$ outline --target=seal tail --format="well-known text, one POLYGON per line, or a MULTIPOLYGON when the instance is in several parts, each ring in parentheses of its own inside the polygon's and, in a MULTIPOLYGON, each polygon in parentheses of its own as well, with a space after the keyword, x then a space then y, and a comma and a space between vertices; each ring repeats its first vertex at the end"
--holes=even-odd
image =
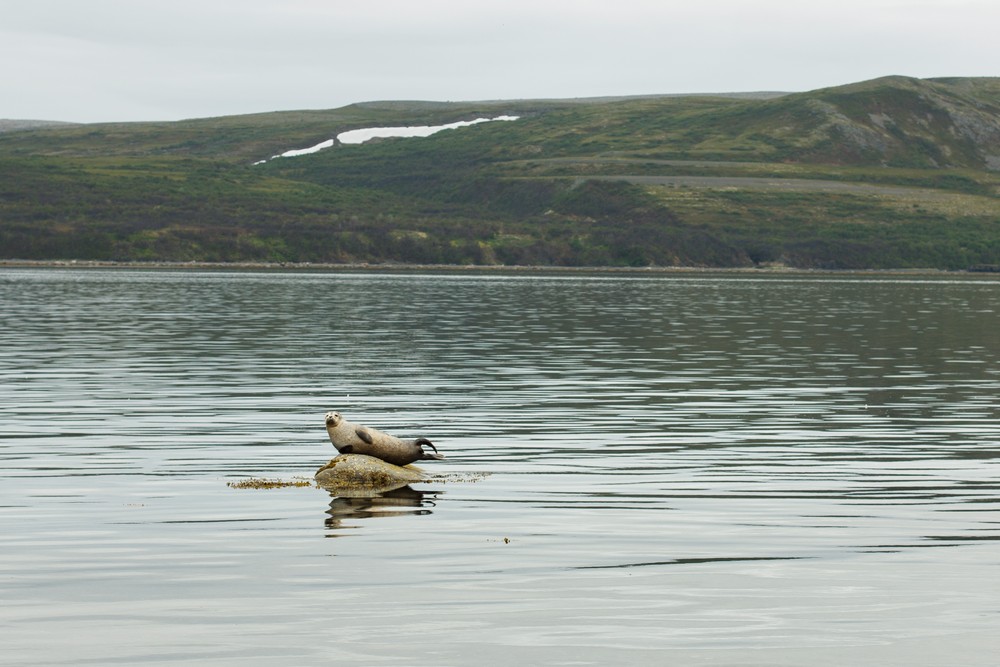
POLYGON ((445 458, 443 455, 439 454, 436 448, 431 441, 425 438, 419 438, 414 442, 419 446, 427 446, 434 450, 434 453, 426 452, 422 452, 422 459, 427 460, 441 460, 445 458))

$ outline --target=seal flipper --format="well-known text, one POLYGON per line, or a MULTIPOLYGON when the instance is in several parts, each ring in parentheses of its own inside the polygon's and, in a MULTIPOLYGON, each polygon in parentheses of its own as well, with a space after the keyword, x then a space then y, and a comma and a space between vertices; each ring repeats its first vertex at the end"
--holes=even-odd
POLYGON ((361 440, 370 445, 374 444, 373 443, 373 439, 371 435, 364 429, 356 429, 355 433, 361 440))
POLYGON ((435 446, 432 442, 425 438, 420 438, 414 441, 417 446, 428 446, 434 450, 434 453, 424 452, 421 448, 421 460, 441 460, 445 458, 443 455, 439 454, 435 446))

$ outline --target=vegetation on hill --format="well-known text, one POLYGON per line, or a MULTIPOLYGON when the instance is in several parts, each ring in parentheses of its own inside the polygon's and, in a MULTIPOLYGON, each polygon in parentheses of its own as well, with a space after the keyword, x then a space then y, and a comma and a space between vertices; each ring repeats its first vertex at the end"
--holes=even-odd
POLYGON ((830 268, 960 268, 1000 264, 1000 79, 915 79, 891 77, 852 85, 776 97, 643 97, 606 100, 467 103, 388 102, 359 104, 328 111, 282 112, 175 122, 51 126, 0 133, 0 258, 147 261, 381 262, 587 266, 755 266, 772 264, 830 268), (485 123, 418 139, 396 139, 337 146, 311 155, 266 160, 288 149, 309 147, 353 128, 435 124, 504 115, 519 115, 517 122, 485 123))

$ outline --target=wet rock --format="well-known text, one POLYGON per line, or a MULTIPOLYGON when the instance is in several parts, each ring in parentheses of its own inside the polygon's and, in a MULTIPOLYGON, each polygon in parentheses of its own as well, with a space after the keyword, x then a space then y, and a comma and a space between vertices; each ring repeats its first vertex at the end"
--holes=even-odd
POLYGON ((316 483, 322 487, 334 490, 351 490, 357 493, 377 493, 405 486, 409 483, 423 481, 427 478, 422 471, 412 466, 403 467, 391 464, 374 457, 361 454, 342 454, 332 459, 315 473, 316 483))

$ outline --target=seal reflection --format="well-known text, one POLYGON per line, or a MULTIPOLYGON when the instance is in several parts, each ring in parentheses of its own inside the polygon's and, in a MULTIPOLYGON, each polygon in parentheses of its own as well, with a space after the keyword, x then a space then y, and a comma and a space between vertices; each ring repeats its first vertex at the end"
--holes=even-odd
MULTIPOLYGON (((408 485, 389 490, 354 494, 342 491, 330 492, 332 497, 325 521, 326 528, 333 530, 344 528, 343 521, 350 519, 364 519, 410 515, 427 515, 432 513, 431 508, 435 506, 437 497, 441 492, 436 490, 422 491, 414 489, 408 485)), ((339 537, 341 534, 331 533, 327 537, 339 537)))

